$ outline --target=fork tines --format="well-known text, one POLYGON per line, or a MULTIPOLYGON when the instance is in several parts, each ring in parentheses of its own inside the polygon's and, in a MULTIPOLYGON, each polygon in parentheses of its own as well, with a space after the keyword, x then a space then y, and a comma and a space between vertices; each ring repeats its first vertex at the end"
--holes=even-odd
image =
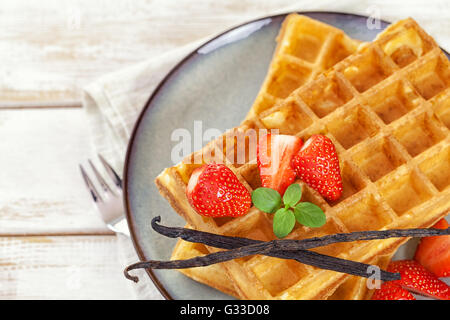
MULTIPOLYGON (((79 167, 84 181, 91 194, 92 197, 95 202, 103 202, 104 200, 98 191, 95 185, 91 179, 82 165, 80 163, 79 167)), ((114 196, 117 196, 116 192, 113 190, 103 177, 90 159, 89 158, 88 162, 98 182, 101 186, 106 194, 110 194, 114 196)), ((108 162, 98 153, 98 156, 107 173, 116 186, 121 190, 122 188, 122 181, 120 177, 108 162)))

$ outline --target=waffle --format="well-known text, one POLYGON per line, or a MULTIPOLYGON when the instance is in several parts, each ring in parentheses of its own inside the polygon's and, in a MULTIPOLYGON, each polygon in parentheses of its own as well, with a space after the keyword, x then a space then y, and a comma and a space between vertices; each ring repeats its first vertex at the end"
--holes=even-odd
MULTIPOLYGON (((229 279, 226 270, 222 264, 214 264, 209 266, 203 267, 183 269, 179 269, 180 272, 192 279, 196 281, 207 285, 236 298, 240 298, 234 287, 233 281, 229 279)), ((173 260, 184 260, 207 254, 209 253, 208 248, 202 244, 188 242, 183 240, 179 240, 173 250, 171 258, 173 260)))
POLYGON ((355 52, 360 42, 350 38, 341 30, 302 15, 290 14, 284 20, 277 38, 277 44, 268 72, 254 103, 244 120, 251 119, 285 99, 290 93, 346 57, 355 52))
MULTIPOLYGON (((208 266, 195 268, 181 269, 179 271, 190 278, 196 281, 214 288, 228 295, 239 298, 239 295, 235 289, 233 282, 229 278, 225 268, 220 263, 208 266)), ((369 300, 374 291, 367 288, 367 279, 356 276, 350 276, 346 281, 342 283, 332 295, 327 299, 332 300, 369 300)), ((183 260, 192 258, 210 253, 207 247, 201 244, 179 240, 172 252, 171 260, 183 260)), ((382 269, 386 269, 391 259, 392 253, 375 259, 369 262, 372 265, 377 265, 382 269)))
MULTIPOLYGON (((367 285, 367 279, 362 277, 354 276, 349 276, 336 290, 332 295, 327 298, 330 300, 370 300, 374 292, 374 289, 369 289, 367 285)), ((390 262, 392 257, 393 253, 378 257, 369 262, 369 264, 377 266, 385 270, 390 262)), ((377 284, 381 284, 380 282, 377 284)))
MULTIPOLYGON (((260 186, 256 161, 248 151, 244 163, 235 160, 240 149, 249 150, 253 144, 247 130, 251 128, 279 129, 280 133, 296 135, 305 140, 314 134, 325 134, 334 142, 339 156, 343 187, 343 196, 335 202, 328 202, 302 182, 297 180, 303 191, 302 200, 314 203, 323 209, 328 221, 322 228, 308 228, 297 224, 293 231, 287 238, 300 239, 343 232, 400 228, 428 227, 450 212, 450 138, 448 124, 449 115, 450 63, 431 37, 426 34, 412 18, 390 25, 375 41, 360 48, 358 52, 346 58, 327 71, 293 92, 283 101, 257 115, 244 124, 227 132, 175 166, 164 170, 155 180, 161 193, 187 222, 196 229, 225 235, 240 236, 267 241, 275 238, 272 231, 272 215, 266 214, 253 207, 243 217, 213 219, 198 215, 190 206, 185 194, 186 185, 193 170, 205 163, 222 160, 250 191, 260 186)), ((246 299, 324 299, 330 297, 349 276, 338 272, 314 268, 294 261, 256 255, 223 263, 239 297, 246 299)), ((408 239, 391 239, 335 244, 313 250, 321 253, 367 263, 392 252, 408 239)), ((218 249, 207 247, 211 253, 218 249)))
MULTIPOLYGON (((254 103, 245 120, 250 120, 269 108, 280 102, 293 91, 314 77, 356 51, 360 41, 351 39, 340 30, 316 20, 297 14, 290 14, 284 20, 277 38, 277 45, 265 79, 254 103)), ((226 271, 219 264, 208 267, 183 269, 178 271, 197 281, 208 285, 234 297, 238 297, 233 285, 226 275, 226 271)), ((208 253, 207 248, 200 244, 190 243, 179 240, 173 251, 171 259, 186 259, 208 253)), ((342 290, 342 297, 353 298, 349 293, 354 291, 350 286, 346 286, 346 293, 342 290)))

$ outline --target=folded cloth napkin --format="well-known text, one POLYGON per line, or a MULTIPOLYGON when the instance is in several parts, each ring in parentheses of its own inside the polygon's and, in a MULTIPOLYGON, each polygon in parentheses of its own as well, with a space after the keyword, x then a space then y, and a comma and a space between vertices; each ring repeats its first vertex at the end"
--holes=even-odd
MULTIPOLYGON (((214 35, 205 30, 203 39, 186 39, 191 41, 187 44, 132 66, 104 76, 83 88, 83 105, 91 131, 92 141, 95 150, 106 157, 111 162, 115 168, 123 168, 123 164, 128 140, 135 122, 142 108, 155 88, 165 75, 185 56, 214 35)), ((227 6, 236 7, 236 17, 215 17, 218 25, 225 30, 235 25, 267 15, 295 11, 332 11, 371 15, 389 21, 393 21, 410 16, 414 18, 446 49, 450 49, 450 23, 447 17, 450 9, 450 4, 445 0, 407 0, 386 2, 382 1, 370 1, 352 0, 336 1, 332 0, 296 1, 294 5, 288 5, 289 1, 271 0, 250 1, 234 0, 228 0, 227 6), (223 20, 230 21, 228 25, 223 24, 223 20)), ((130 282, 138 299, 158 299, 162 298, 147 276, 141 274, 139 284, 135 285, 130 282)), ((130 240, 123 236, 119 236, 119 248, 123 266, 133 263, 138 260, 130 240)), ((177 22, 177 15, 190 10, 192 16, 196 14, 195 5, 190 1, 177 1, 178 8, 170 19, 177 22)), ((160 10, 164 12, 166 2, 162 2, 160 10)), ((182 26, 178 32, 183 33, 182 26)))

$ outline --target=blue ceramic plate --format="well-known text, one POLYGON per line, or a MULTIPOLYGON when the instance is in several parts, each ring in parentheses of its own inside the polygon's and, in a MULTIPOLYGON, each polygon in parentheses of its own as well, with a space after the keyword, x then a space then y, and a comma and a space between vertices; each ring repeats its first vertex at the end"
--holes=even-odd
MULTIPOLYGON (((171 159, 171 150, 178 142, 171 141, 171 135, 174 129, 184 128, 193 133, 194 120, 202 120, 203 130, 210 128, 217 128, 223 131, 239 124, 248 112, 257 94, 265 76, 276 44, 275 40, 285 15, 278 15, 249 22, 225 32, 194 51, 178 64, 164 79, 150 98, 140 115, 129 143, 125 168, 125 200, 128 222, 136 250, 141 260, 155 259, 162 260, 169 259, 176 240, 163 237, 151 229, 150 222, 154 216, 161 215, 163 224, 174 226, 184 226, 184 222, 160 195, 153 181, 164 168, 174 165, 171 159)), ((209 287, 193 281, 174 270, 158 270, 148 273, 163 295, 169 299, 230 299, 232 298, 209 287)), ((370 41, 382 30, 370 30, 366 25, 367 17, 340 13, 318 12, 304 12, 303 14, 339 28, 355 39, 370 41)), ((388 23, 382 22, 380 27, 385 28, 388 23)))

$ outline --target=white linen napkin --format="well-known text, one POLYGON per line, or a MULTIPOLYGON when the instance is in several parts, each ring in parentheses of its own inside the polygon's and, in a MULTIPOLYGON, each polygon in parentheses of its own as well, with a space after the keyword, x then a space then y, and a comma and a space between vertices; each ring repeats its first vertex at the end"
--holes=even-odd
MULTIPOLYGON (((123 164, 128 141, 136 119, 152 92, 165 75, 185 56, 214 35, 205 30, 203 39, 189 39, 189 43, 181 47, 174 48, 168 52, 119 71, 104 76, 83 88, 83 105, 91 131, 92 141, 95 150, 109 160, 115 168, 123 168, 123 164)), ((229 25, 221 25, 223 20, 217 17, 217 23, 224 31, 235 25, 267 15, 295 11, 334 11, 378 16, 388 21, 393 21, 411 16, 419 22, 437 41, 445 49, 450 49, 450 23, 448 16, 450 9, 450 4, 445 0, 432 0, 372 1, 350 0, 337 1, 333 0, 297 1, 292 5, 292 1, 268 0, 253 1, 227 0, 227 6, 235 6, 239 8, 235 19, 228 17, 229 25)), ((130 282, 138 299, 161 299, 162 297, 146 275, 142 273, 140 277, 140 282, 136 285, 130 282)), ((124 266, 137 261, 137 256, 129 239, 119 235, 119 248, 124 266)), ((195 7, 192 1, 176 1, 179 6, 173 13, 172 20, 177 21, 178 12, 190 11, 192 15, 196 14, 195 7)), ((160 8, 154 8, 164 13, 166 2, 162 2, 160 8)), ((183 33, 181 26, 179 32, 183 33)))

